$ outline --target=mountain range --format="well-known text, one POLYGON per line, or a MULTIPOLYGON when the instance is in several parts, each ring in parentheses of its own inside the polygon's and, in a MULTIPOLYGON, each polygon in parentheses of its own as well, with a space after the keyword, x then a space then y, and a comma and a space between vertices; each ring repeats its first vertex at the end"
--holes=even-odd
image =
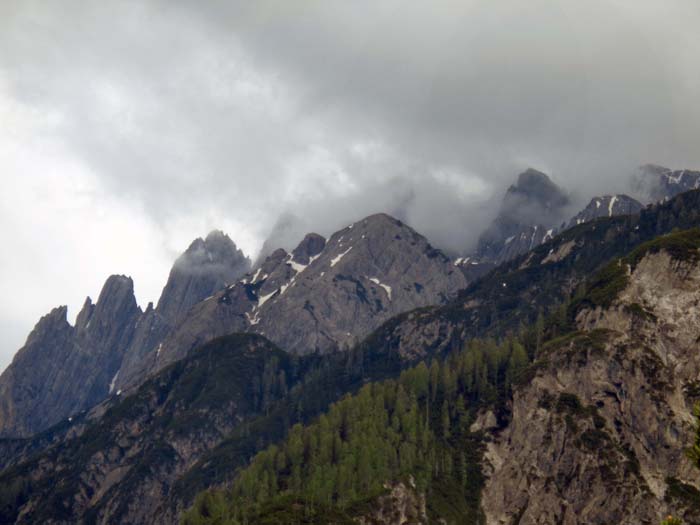
POLYGON ((626 195, 601 195, 570 217, 571 198, 544 173, 529 168, 506 190, 498 216, 481 235, 475 251, 452 259, 403 222, 385 214, 371 215, 325 238, 310 232, 290 254, 279 248, 253 265, 226 234, 217 231, 193 242, 174 265, 156 307, 138 308, 130 277, 109 276, 95 304, 89 297, 71 326, 65 306, 54 309, 40 320, 0 380, 0 523, 260 523, 294 523, 306 516, 316 523, 657 523, 669 512, 697 524, 700 475, 682 453, 693 440, 692 406, 698 395, 700 323, 700 172, 643 166, 626 195))

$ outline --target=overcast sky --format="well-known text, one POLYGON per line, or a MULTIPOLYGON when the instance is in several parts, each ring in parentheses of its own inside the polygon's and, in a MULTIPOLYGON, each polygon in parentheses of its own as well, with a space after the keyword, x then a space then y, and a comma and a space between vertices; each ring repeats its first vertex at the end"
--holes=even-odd
POLYGON ((3 0, 0 4, 0 219, 3 251, 0 261, 0 369, 5 367, 39 317, 58 304, 68 304, 71 323, 86 295, 96 297, 106 276, 116 272, 133 276, 140 305, 156 300, 174 258, 195 238, 214 228, 224 229, 247 254, 254 256, 280 218, 293 224, 279 241, 290 245, 303 230, 326 233, 374 211, 395 212, 439 246, 457 252, 467 250, 497 209, 493 204, 519 172, 530 165, 547 172, 580 202, 597 193, 624 190, 626 177, 640 164, 651 162, 678 168, 700 168, 700 3, 696 0, 527 0, 396 1, 162 2, 3 0))

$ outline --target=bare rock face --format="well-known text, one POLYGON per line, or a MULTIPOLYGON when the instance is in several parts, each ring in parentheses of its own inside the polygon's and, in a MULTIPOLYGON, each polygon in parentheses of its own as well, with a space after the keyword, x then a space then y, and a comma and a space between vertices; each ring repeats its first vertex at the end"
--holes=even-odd
POLYGON ((431 246, 426 239, 401 222, 385 214, 378 214, 366 218, 332 235, 327 242, 318 234, 309 234, 290 255, 280 248, 268 256, 261 266, 234 285, 195 306, 179 327, 166 337, 152 371, 179 359, 201 344, 216 337, 237 331, 252 331, 264 335, 286 350, 294 353, 327 352, 334 349, 349 347, 392 316, 418 307, 441 303, 466 285, 466 280, 445 255, 431 246))
POLYGON ((534 248, 552 237, 556 227, 561 223, 565 209, 569 203, 569 197, 545 174, 533 169, 529 169, 519 175, 517 182, 508 189, 504 197, 499 214, 489 228, 481 235, 475 256, 478 261, 490 261, 497 264, 511 259, 534 248))
POLYGON ((227 235, 216 230, 209 233, 205 239, 199 238, 193 241, 186 251, 175 261, 156 308, 150 304, 140 320, 132 341, 125 354, 117 376, 114 379, 114 389, 121 389, 138 383, 143 377, 144 369, 149 369, 156 361, 164 340, 188 315, 193 307, 220 291, 250 270, 250 261, 227 235))
POLYGON ((0 378, 0 436, 23 436, 46 429, 59 421, 94 405, 129 382, 134 377, 142 378, 144 364, 154 362, 161 342, 183 318, 193 305, 225 287, 250 269, 250 262, 225 234, 214 230, 204 239, 196 239, 174 265, 157 307, 150 304, 143 314, 135 301, 132 279, 122 276, 111 276, 106 282, 95 305, 88 297, 77 318, 74 328, 66 319, 67 308, 63 307, 54 310, 40 321, 12 363, 0 378))
POLYGON ((69 416, 96 404, 108 394, 112 377, 120 367, 122 357, 132 338, 137 321, 141 314, 134 297, 132 279, 122 276, 111 276, 106 282, 96 304, 87 299, 74 328, 66 320, 67 310, 65 306, 57 308, 40 320, 11 364, 0 377, 0 435, 9 436, 28 435, 48 427, 69 416))
POLYGON ((233 241, 221 231, 212 231, 205 239, 197 238, 175 262, 156 308, 157 312, 171 323, 178 323, 192 306, 231 283, 250 270, 250 260, 238 249, 233 241))
POLYGON ((623 194, 617 195, 606 195, 598 197, 594 197, 584 209, 570 220, 568 227, 572 227, 601 217, 611 217, 621 215, 628 215, 638 213, 644 207, 641 203, 633 198, 623 194))
POLYGON ((372 509, 366 514, 357 518, 357 522, 362 525, 378 524, 385 525, 407 525, 426 524, 430 523, 427 513, 425 495, 416 490, 415 484, 411 478, 408 482, 394 482, 385 484, 386 493, 378 497, 371 504, 372 509))
POLYGON ((485 468, 489 475, 481 498, 488 525, 512 523, 531 524, 586 524, 590 523, 655 524, 668 514, 684 517, 686 523, 698 523, 698 509, 687 497, 700 482, 700 477, 682 452, 693 440, 692 406, 698 399, 698 379, 700 372, 698 342, 700 335, 700 265, 673 260, 666 252, 647 255, 630 274, 628 286, 609 309, 583 310, 576 319, 581 332, 567 341, 551 346, 546 352, 532 381, 516 390, 512 404, 512 422, 505 430, 495 433, 486 453, 485 468))
POLYGON ((700 171, 686 170, 674 170, 653 164, 649 164, 640 167, 635 175, 633 179, 633 188, 643 199, 649 202, 665 201, 683 192, 700 188, 700 171))
POLYGON ((368 334, 382 322, 395 315, 418 307, 445 302, 448 296, 465 286, 465 279, 442 253, 432 247, 425 239, 403 223, 386 215, 381 214, 366 218, 332 235, 324 249, 304 264, 295 255, 284 264, 293 272, 290 277, 267 302, 254 329, 265 335, 284 348, 296 353, 323 352, 339 347, 349 347, 368 334))

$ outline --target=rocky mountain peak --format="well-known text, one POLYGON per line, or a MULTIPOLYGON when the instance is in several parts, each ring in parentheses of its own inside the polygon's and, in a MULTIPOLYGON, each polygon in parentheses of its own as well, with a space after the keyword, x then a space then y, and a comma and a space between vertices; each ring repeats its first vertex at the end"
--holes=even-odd
POLYGON ((30 334, 29 338, 31 339, 34 334, 41 333, 54 332, 63 329, 67 326, 71 327, 67 320, 67 305, 63 305, 54 308, 47 314, 41 317, 30 334))
POLYGON ((561 223, 566 209, 570 202, 567 194, 545 174, 537 170, 530 168, 518 176, 517 182, 509 187, 504 196, 498 216, 480 237, 475 255, 478 261, 498 263, 508 260, 531 249, 552 236, 555 230, 555 226, 561 223))
POLYGON ((569 197, 546 174, 534 169, 530 168, 518 176, 517 183, 509 187, 504 197, 499 217, 519 223, 530 225, 538 224, 549 225, 554 224, 560 217, 563 208, 569 204, 569 197))
POLYGON ((640 167, 637 171, 632 180, 632 186, 635 192, 642 199, 648 202, 654 202, 667 200, 683 192, 700 188, 700 171, 686 170, 674 170, 661 166, 653 164, 647 164, 640 167))
POLYGON ((264 335, 283 348, 294 353, 324 352, 345 347, 365 336, 391 316, 418 307, 441 303, 466 285, 464 277, 444 254, 406 224, 386 214, 375 214, 360 220, 332 234, 327 241, 317 234, 308 234, 291 254, 280 248, 269 255, 259 267, 209 300, 204 301, 194 307, 183 324, 165 339, 158 360, 154 365, 157 369, 181 357, 204 342, 228 333, 253 331, 264 335))
POLYGON ((230 238, 230 237, 221 230, 214 229, 208 233, 205 239, 205 244, 210 246, 214 245, 218 243, 235 246, 235 244, 230 238))
POLYGON ((195 304, 231 283, 250 270, 250 261, 226 234, 218 230, 214 230, 207 235, 205 239, 198 238, 193 241, 188 248, 175 262, 156 308, 157 312, 171 322, 176 322, 195 304))
POLYGON ((134 284, 132 278, 124 275, 112 275, 107 278, 98 297, 97 305, 105 305, 110 302, 118 302, 125 300, 129 301, 133 299, 135 304, 134 291, 134 284))
POLYGON ((220 265, 228 266, 245 264, 248 259, 230 238, 229 236, 219 230, 212 230, 203 240, 201 237, 194 240, 183 254, 175 262, 174 267, 184 273, 206 273, 210 267, 220 265))
POLYGON ((94 312, 95 306, 93 303, 91 298, 87 296, 81 309, 76 319, 76 329, 81 331, 86 329, 94 312))
POLYGON ((305 265, 309 264, 310 260, 319 255, 326 245, 326 239, 321 235, 314 233, 309 233, 304 238, 300 244, 292 251, 292 260, 293 262, 305 265))
POLYGON ((116 320, 130 317, 140 314, 140 310, 135 299, 133 280, 129 277, 122 275, 112 275, 106 281, 101 291, 91 316, 91 320, 99 324, 108 325, 112 323, 116 320))
POLYGON ((602 217, 610 217, 620 215, 628 215, 637 213, 644 207, 641 203, 628 195, 622 194, 606 195, 593 197, 587 206, 569 221, 568 228, 580 224, 602 217))
POLYGON ((332 234, 324 246, 321 236, 309 235, 300 246, 315 248, 304 263, 289 257, 257 285, 257 302, 248 316, 254 329, 294 352, 324 351, 348 344, 369 333, 382 318, 426 304, 438 303, 465 284, 463 277, 451 264, 448 258, 407 225, 386 214, 376 214, 356 222, 332 234))
POLYGON ((114 349, 119 348, 121 353, 128 343, 132 334, 137 320, 141 315, 141 310, 138 306, 135 298, 133 280, 129 277, 122 275, 112 275, 106 281, 95 305, 91 307, 91 301, 86 300, 86 304, 81 312, 79 318, 90 339, 90 347, 99 346, 99 351, 103 352, 107 348, 114 349))
POLYGON ((141 312, 135 301, 132 278, 120 275, 112 275, 106 281, 95 305, 88 296, 77 318, 75 329, 67 322, 67 306, 55 308, 40 320, 10 366, 0 377, 0 397, 5 398, 5 404, 0 406, 0 435, 26 435, 45 428, 78 411, 94 405, 106 396, 110 379, 121 364, 122 357, 132 337, 141 312))

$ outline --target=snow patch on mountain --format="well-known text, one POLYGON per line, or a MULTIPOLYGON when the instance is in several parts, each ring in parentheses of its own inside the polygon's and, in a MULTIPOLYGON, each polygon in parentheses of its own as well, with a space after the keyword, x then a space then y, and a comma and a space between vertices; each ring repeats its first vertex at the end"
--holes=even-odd
POLYGON ((352 248, 352 246, 349 247, 349 248, 337 256, 332 259, 330 263, 330 267, 334 267, 352 248))
POLYGON ((370 277, 369 280, 375 284, 376 284, 385 290, 390 301, 392 298, 392 289, 391 287, 387 285, 382 283, 378 278, 374 277, 370 277))
POLYGON ((117 370, 110 383, 109 388, 109 394, 112 394, 116 385, 116 382, 118 378, 119 374, 119 370, 117 370))

